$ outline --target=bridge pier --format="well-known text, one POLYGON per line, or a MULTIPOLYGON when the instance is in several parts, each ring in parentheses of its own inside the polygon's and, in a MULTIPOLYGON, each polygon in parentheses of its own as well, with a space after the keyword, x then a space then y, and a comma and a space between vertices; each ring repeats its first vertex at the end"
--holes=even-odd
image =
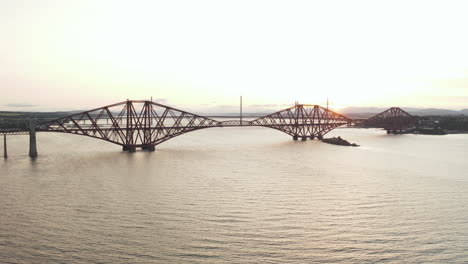
POLYGON ((304 141, 308 140, 307 139, 307 136, 302 136, 301 140, 304 141))
POLYGON ((318 135, 317 138, 319 140, 323 140, 323 136, 322 135, 318 135))
POLYGON ((387 130, 387 134, 403 134, 407 131, 400 129, 402 130, 387 130))
POLYGON ((6 134, 4 134, 4 159, 7 159, 8 155, 7 154, 7 147, 6 134))
POLYGON ((30 144, 29 155, 31 158, 35 158, 39 155, 37 154, 36 137, 36 133, 34 121, 30 120, 29 125, 30 130, 29 132, 30 140, 30 144))
POLYGON ((123 146, 123 151, 132 152, 130 153, 136 152, 136 147, 134 146, 123 146))
POLYGON ((314 140, 315 136, 313 135, 311 135, 310 138, 312 140, 314 140))
POLYGON ((140 148, 142 148, 142 150, 151 151, 151 152, 155 151, 155 146, 153 145, 144 145, 140 148))
POLYGON ((298 140, 298 136, 296 134, 294 137, 293 135, 293 140, 297 141, 298 140))

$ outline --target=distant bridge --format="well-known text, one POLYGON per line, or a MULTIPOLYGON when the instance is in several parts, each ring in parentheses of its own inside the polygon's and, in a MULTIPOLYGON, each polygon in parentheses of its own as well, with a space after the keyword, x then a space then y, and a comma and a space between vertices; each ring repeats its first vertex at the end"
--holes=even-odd
MULTIPOLYGON (((86 136, 102 140, 122 146, 124 151, 134 152, 138 148, 154 152, 155 146, 177 136, 196 130, 215 127, 239 127, 250 126, 266 127, 278 130, 292 136, 293 140, 322 139, 325 134, 338 127, 356 122, 345 116, 318 105, 297 104, 292 107, 250 121, 232 120, 222 122, 209 118, 150 101, 136 100, 129 100, 122 102, 63 117, 35 125, 31 123, 30 130, 0 130, 0 134, 7 135, 30 134, 30 157, 37 157, 35 132, 50 132, 65 133, 86 136)), ((414 123, 416 119, 399 108, 392 108, 365 121, 366 126, 382 127, 390 131, 400 131, 414 123)), ((5 140, 5 157, 6 155, 6 138, 5 140)))
POLYGON ((363 126, 384 128, 388 134, 398 134, 402 133, 407 132, 407 129, 411 128, 418 122, 418 118, 397 107, 391 107, 385 111, 370 118, 362 122, 363 126))

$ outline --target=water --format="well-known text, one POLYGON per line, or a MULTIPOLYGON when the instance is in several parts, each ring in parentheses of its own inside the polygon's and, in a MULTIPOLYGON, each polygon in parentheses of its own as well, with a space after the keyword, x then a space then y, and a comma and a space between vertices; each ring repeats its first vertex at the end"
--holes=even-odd
POLYGON ((212 128, 189 133, 159 145, 156 152, 123 153, 120 147, 95 139, 74 135, 47 133, 38 134, 38 159, 32 162, 28 157, 28 136, 8 136, 9 159, 0 161, 0 263, 468 263, 468 164, 465 159, 468 148, 468 135, 427 136, 423 135, 386 135, 382 130, 336 129, 328 136, 339 136, 362 145, 358 148, 329 145, 315 141, 295 142, 287 135, 267 128, 212 128))

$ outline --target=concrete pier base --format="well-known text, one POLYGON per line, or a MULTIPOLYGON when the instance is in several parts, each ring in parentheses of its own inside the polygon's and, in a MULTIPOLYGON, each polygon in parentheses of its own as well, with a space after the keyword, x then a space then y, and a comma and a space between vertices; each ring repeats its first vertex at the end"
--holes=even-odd
POLYGON ((6 134, 4 134, 4 159, 6 159, 8 157, 7 152, 7 147, 6 134))
POLYGON ((136 151, 136 147, 134 146, 123 146, 123 151, 131 152, 135 152, 136 151))
POLYGON ((407 131, 404 130, 387 130, 387 134, 403 134, 407 131))
POLYGON ((314 140, 315 136, 313 135, 311 135, 310 138, 312 140, 314 140))
POLYGON ((153 145, 143 145, 142 148, 142 150, 151 151, 151 152, 155 151, 155 146, 153 145))
POLYGON ((36 136, 35 125, 33 121, 30 121, 29 124, 30 129, 29 133, 30 139, 30 144, 29 155, 31 158, 35 158, 38 156, 36 142, 36 136))
POLYGON ((298 136, 293 136, 293 140, 296 140, 294 141, 298 140, 298 136))
POLYGON ((322 135, 318 135, 317 138, 318 140, 322 140, 323 138, 323 136, 322 135))
POLYGON ((301 140, 304 141, 308 140, 307 139, 307 136, 302 136, 301 140))

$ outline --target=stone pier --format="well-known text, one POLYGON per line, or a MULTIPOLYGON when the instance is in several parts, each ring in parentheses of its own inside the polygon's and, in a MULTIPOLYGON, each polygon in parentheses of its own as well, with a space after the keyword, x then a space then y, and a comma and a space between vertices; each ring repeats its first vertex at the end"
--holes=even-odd
POLYGON ((7 147, 6 134, 4 134, 4 158, 6 159, 8 157, 7 152, 7 147))
POLYGON ((36 158, 38 154, 37 155, 36 138, 35 122, 31 120, 30 119, 29 125, 29 129, 30 129, 29 133, 30 137, 30 143, 29 156, 32 158, 36 158))
POLYGON ((150 151, 151 152, 155 151, 155 146, 153 145, 144 145, 140 148, 142 148, 142 150, 150 151))
POLYGON ((132 152, 136 152, 136 147, 134 146, 123 146, 123 151, 132 152))

